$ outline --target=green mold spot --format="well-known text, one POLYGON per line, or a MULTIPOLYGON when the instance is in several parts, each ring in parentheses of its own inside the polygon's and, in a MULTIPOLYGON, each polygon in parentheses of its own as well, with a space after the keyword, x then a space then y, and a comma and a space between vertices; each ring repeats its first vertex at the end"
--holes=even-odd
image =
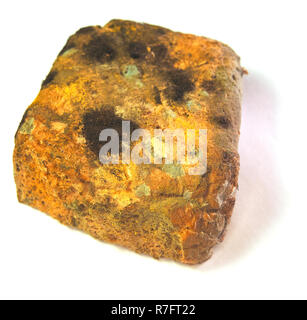
POLYGON ((168 119, 166 118, 171 118, 175 119, 177 116, 177 114, 173 111, 170 109, 166 109, 164 113, 165 118, 168 119))
POLYGON ((138 69, 135 65, 128 65, 124 66, 123 72, 123 76, 128 79, 134 78, 138 76, 140 73, 138 69))
POLYGON ((136 189, 135 192, 138 197, 147 196, 149 196, 151 192, 151 191, 150 187, 145 184, 141 184, 143 185, 139 185, 136 189))
POLYGON ((140 88, 144 87, 144 85, 141 80, 137 79, 135 83, 136 83, 136 86, 140 88))
POLYGON ((208 97, 209 95, 207 91, 206 90, 202 90, 200 93, 200 95, 204 97, 208 97))
POLYGON ((189 100, 187 103, 187 107, 189 111, 194 112, 192 111, 197 111, 201 109, 201 106, 193 100, 189 100))
POLYGON ((180 164, 165 164, 162 169, 165 172, 170 176, 173 178, 175 178, 180 177, 185 175, 185 174, 184 170, 180 164))
POLYGON ((31 134, 31 133, 34 128, 34 118, 32 117, 28 119, 24 122, 19 131, 22 134, 31 134))
POLYGON ((67 57, 72 55, 78 51, 78 49, 74 48, 72 48, 66 51, 62 54, 63 57, 67 57))
POLYGON ((191 199, 192 195, 192 192, 188 190, 186 190, 183 195, 183 198, 187 200, 191 199))

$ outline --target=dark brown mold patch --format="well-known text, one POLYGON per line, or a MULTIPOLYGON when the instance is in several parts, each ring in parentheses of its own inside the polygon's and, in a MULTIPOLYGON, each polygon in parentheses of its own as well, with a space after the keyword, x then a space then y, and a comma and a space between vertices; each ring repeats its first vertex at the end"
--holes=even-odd
POLYGON ((212 80, 204 80, 201 85, 201 86, 206 92, 211 93, 216 92, 217 90, 217 83, 215 79, 210 79, 212 80))
POLYGON ((109 35, 103 34, 95 36, 89 41, 89 43, 88 44, 84 46, 84 51, 87 58, 92 61, 102 63, 109 62, 115 59, 116 55, 116 51, 113 47, 113 43, 112 39, 109 35))
POLYGON ((222 156, 222 158, 223 162, 228 163, 233 162, 233 158, 234 159, 236 158, 236 154, 233 152, 227 151, 223 151, 222 156))
POLYGON ((55 78, 58 73, 58 71, 54 70, 52 70, 52 72, 51 70, 45 79, 42 83, 42 88, 46 87, 48 85, 52 82, 53 82, 55 78))
POLYGON ((185 70, 177 69, 174 68, 167 72, 166 77, 169 84, 169 86, 165 91, 166 97, 174 101, 178 102, 183 100, 185 93, 193 91, 195 86, 191 79, 191 76, 189 72, 185 70))
POLYGON ((212 118, 212 121, 220 127, 224 128, 222 129, 227 129, 231 127, 231 120, 225 116, 217 116, 212 118))
POLYGON ((141 42, 131 42, 129 45, 128 50, 130 57, 134 59, 143 59, 145 58, 147 53, 147 49, 145 44, 141 42))
POLYGON ((161 59, 163 62, 168 55, 168 51, 166 47, 162 44, 158 45, 157 45, 151 48, 152 53, 153 52, 156 62, 161 62, 161 59))
POLYGON ((159 89, 155 86, 154 89, 154 99, 156 104, 162 104, 160 93, 159 89))
MULTIPOLYGON (((120 147, 119 149, 121 153, 122 133, 122 121, 126 120, 115 115, 114 110, 110 107, 105 107, 98 110, 92 110, 86 113, 83 117, 83 134, 86 140, 87 145, 92 152, 99 158, 99 152, 101 148, 106 142, 99 141, 99 136, 101 131, 105 129, 114 129, 118 132, 120 147)), ((140 127, 130 120, 130 128, 131 132, 140 127)))

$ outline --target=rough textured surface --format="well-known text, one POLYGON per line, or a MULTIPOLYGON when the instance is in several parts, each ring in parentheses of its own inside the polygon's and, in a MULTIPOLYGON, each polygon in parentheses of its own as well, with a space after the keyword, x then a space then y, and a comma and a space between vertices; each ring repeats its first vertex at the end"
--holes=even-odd
POLYGON ((156 258, 165 257, 190 264, 199 263, 209 258, 213 247, 222 240, 234 206, 238 179, 239 159, 237 151, 240 123, 241 78, 244 72, 240 65, 238 56, 227 46, 215 40, 175 32, 159 27, 127 21, 112 20, 103 28, 99 26, 82 28, 68 40, 42 84, 40 93, 24 114, 15 137, 14 172, 19 201, 47 213, 61 222, 84 231, 99 239, 125 246, 140 253, 146 253, 156 258), (155 128, 208 128, 208 172, 202 176, 188 176, 186 165, 137 165, 133 164, 103 165, 99 162, 98 153, 101 146, 98 140, 99 132, 105 127, 120 128, 122 119, 131 120, 133 128, 145 128, 151 130, 155 128))

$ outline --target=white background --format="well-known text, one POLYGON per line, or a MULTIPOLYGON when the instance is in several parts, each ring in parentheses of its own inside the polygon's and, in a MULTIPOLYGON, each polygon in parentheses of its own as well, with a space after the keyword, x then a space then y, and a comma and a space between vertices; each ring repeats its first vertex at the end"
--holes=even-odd
POLYGON ((0 33, 1 142, 0 277, 0 298, 25 298, 164 299, 231 299, 306 298, 307 277, 306 238, 307 229, 306 154, 307 102, 306 33, 307 27, 305 1, 143 1, 54 1, 2 1, 0 5, 0 33), (103 25, 113 18, 126 19, 160 25, 178 31, 206 36, 229 44, 241 57, 242 64, 250 73, 244 80, 243 110, 240 148, 241 160, 240 187, 232 221, 225 242, 217 247, 211 260, 201 265, 187 266, 163 260, 159 261, 96 240, 80 232, 69 229, 41 212, 17 202, 12 165, 12 157, 15 132, 26 108, 38 94, 41 83, 68 37, 81 27, 89 25, 103 25))

